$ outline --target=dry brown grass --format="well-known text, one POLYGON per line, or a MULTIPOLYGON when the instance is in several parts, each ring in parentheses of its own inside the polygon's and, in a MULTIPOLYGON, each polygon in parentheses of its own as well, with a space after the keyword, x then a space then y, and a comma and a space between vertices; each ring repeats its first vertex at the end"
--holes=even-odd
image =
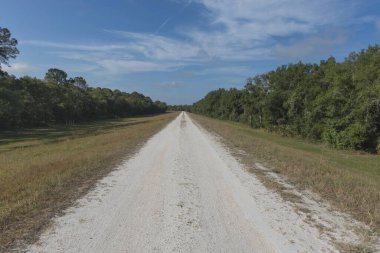
POLYGON ((133 153, 142 143, 176 117, 177 113, 168 113, 163 115, 147 117, 105 121, 71 127, 58 127, 51 129, 38 129, 12 133, 2 133, 0 149, 0 252, 7 251, 26 241, 30 242, 36 239, 41 229, 47 225, 52 217, 74 203, 76 199, 86 193, 95 183, 99 179, 109 172, 129 154, 133 153))
POLYGON ((191 116, 204 127, 215 132, 226 140, 233 147, 243 150, 247 153, 245 157, 245 163, 249 165, 258 162, 265 164, 284 175, 295 185, 301 189, 309 189, 318 193, 339 209, 350 213, 357 219, 366 223, 375 231, 380 232, 380 156, 354 152, 334 150, 322 145, 296 139, 286 138, 260 130, 254 130, 242 124, 227 121, 223 121, 192 114, 191 116))

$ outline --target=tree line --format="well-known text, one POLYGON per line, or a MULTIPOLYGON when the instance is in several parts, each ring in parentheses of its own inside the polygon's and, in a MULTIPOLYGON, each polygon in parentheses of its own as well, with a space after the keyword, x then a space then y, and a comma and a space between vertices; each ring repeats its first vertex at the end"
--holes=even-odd
POLYGON ((212 91, 199 101, 193 104, 191 110, 196 113, 222 119, 243 122, 255 128, 262 128, 289 136, 298 136, 327 143, 336 148, 362 150, 373 152, 380 152, 380 45, 375 45, 363 50, 349 54, 344 61, 338 63, 334 57, 323 60, 318 64, 308 64, 302 63, 283 65, 274 70, 248 79, 243 89, 220 89, 212 91))
POLYGON ((171 111, 191 111, 192 106, 190 105, 168 105, 168 110, 171 111))
POLYGON ((148 97, 136 92, 130 93, 123 92, 119 90, 113 90, 106 88, 96 88, 88 87, 85 79, 81 77, 66 79, 67 74, 63 71, 58 69, 49 69, 43 81, 39 79, 26 76, 19 78, 7 75, 0 76, 0 128, 11 128, 47 125, 51 123, 61 123, 70 124, 83 121, 151 114, 166 112, 167 107, 165 103, 158 101, 154 102, 148 97))
POLYGON ((89 87, 86 81, 83 77, 79 77, 69 78, 66 72, 60 69, 52 68, 48 70, 43 80, 26 76, 20 78, 10 75, 1 69, 1 64, 9 65, 9 60, 15 58, 19 52, 17 48, 17 40, 11 37, 10 31, 6 28, 0 28, 0 129, 5 129, 36 126, 41 126, 53 123, 63 123, 70 124, 83 121, 140 115, 162 113, 167 110, 167 106, 164 102, 156 101, 154 102, 148 97, 136 92, 130 93, 123 92, 119 90, 113 90, 106 88, 97 88, 89 87))

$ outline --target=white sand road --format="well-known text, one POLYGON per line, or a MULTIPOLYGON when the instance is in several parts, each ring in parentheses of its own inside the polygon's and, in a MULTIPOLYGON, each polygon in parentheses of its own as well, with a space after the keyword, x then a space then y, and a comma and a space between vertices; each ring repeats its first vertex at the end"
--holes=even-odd
POLYGON ((55 219, 52 226, 44 232, 37 243, 28 247, 28 252, 219 252, 338 252, 329 238, 322 235, 318 228, 306 222, 289 203, 284 201, 274 192, 264 187, 253 174, 246 172, 243 168, 214 137, 193 122, 187 114, 182 114, 148 141, 135 156, 125 162, 112 173, 100 181, 93 191, 78 201, 77 205, 67 210, 64 215, 55 219))

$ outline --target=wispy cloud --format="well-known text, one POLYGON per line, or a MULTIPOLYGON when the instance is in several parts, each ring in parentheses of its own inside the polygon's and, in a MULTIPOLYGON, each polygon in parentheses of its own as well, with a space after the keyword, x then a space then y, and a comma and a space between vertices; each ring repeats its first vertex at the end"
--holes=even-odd
MULTIPOLYGON (((204 10, 206 14, 202 28, 191 25, 176 27, 177 35, 166 36, 158 34, 172 19, 176 15, 167 18, 158 26, 155 32, 149 33, 140 33, 116 30, 105 30, 112 42, 112 35, 117 43, 92 44, 84 43, 66 43, 38 40, 31 40, 20 42, 24 45, 53 48, 57 56, 79 61, 83 63, 97 65, 93 68, 113 74, 119 74, 136 72, 169 71, 188 66, 201 65, 213 72, 213 67, 208 63, 216 61, 223 63, 245 62, 255 60, 272 59, 276 57, 298 58, 318 52, 323 48, 332 48, 346 42, 343 36, 320 38, 321 31, 331 26, 338 27, 344 26, 353 9, 353 0, 321 0, 317 1, 301 0, 233 0, 178 0, 172 0, 183 4, 179 14, 193 3, 204 10), (284 43, 294 36, 303 39, 289 43, 284 43)), ((239 74, 243 70, 237 69, 235 74, 239 74)), ((232 73, 232 69, 224 69, 232 73)))
POLYGON ((161 23, 161 25, 156 29, 155 34, 159 33, 161 30, 162 29, 166 26, 166 24, 170 21, 171 17, 169 17, 165 19, 163 23, 161 23))
POLYGON ((217 66, 215 67, 210 67, 205 69, 201 71, 198 71, 194 74, 199 75, 211 75, 209 74, 216 75, 223 75, 224 73, 228 73, 232 75, 243 76, 244 76, 251 71, 253 70, 246 66, 217 66))
POLYGON ((120 36, 124 38, 129 52, 133 54, 137 57, 142 57, 146 59, 158 61, 181 61, 196 62, 204 60, 208 60, 209 57, 203 51, 198 45, 193 43, 184 41, 179 39, 175 39, 153 34, 138 33, 134 33, 126 31, 115 31, 107 31, 110 33, 120 36))
POLYGON ((304 57, 319 54, 329 54, 334 47, 344 44, 346 42, 346 38, 343 34, 339 34, 336 36, 328 36, 324 38, 320 37, 314 36, 309 37, 301 41, 298 41, 292 44, 285 45, 279 44, 274 47, 274 51, 278 56, 292 59, 299 60, 304 57))
MULTIPOLYGON (((187 1, 179 10, 178 12, 173 15, 166 18, 160 25, 160 26, 156 29, 155 34, 158 34, 169 22, 170 21, 176 18, 182 13, 192 4, 193 0, 187 0, 187 1)), ((171 0, 174 2, 181 3, 181 1, 175 1, 171 0)))
POLYGON ((380 32, 380 18, 375 21, 375 26, 377 30, 377 32, 380 32))
POLYGON ((235 0, 232 5, 230 0, 197 0, 197 2, 203 5, 209 12, 210 26, 219 27, 209 31, 194 29, 191 32, 185 31, 192 39, 197 44, 209 54, 228 60, 243 60, 247 58, 255 59, 267 56, 270 52, 270 48, 275 45, 278 39, 300 34, 307 35, 318 34, 323 27, 328 26, 339 26, 343 24, 347 16, 350 15, 351 9, 350 1, 345 1, 343 6, 342 1, 334 0, 322 0, 318 1, 300 0, 235 0))
POLYGON ((17 63, 12 63, 11 66, 5 66, 7 65, 2 66, 3 70, 9 73, 16 75, 28 75, 35 70, 36 70, 36 67, 28 63, 24 62, 15 62, 17 63))
POLYGON ((159 84, 159 88, 160 87, 167 89, 174 89, 182 87, 186 85, 185 83, 176 81, 170 81, 172 82, 167 82, 159 84))
POLYGON ((160 71, 169 71, 179 67, 179 64, 165 63, 157 63, 145 61, 131 60, 114 60, 111 59, 107 60, 103 60, 98 62, 99 66, 100 65, 110 73, 114 74, 123 73, 143 72, 160 71))
POLYGON ((97 69, 100 71, 105 71, 110 74, 123 74, 137 72, 166 71, 172 70, 182 66, 198 64, 201 61, 207 60, 199 48, 190 44, 163 37, 158 35, 150 34, 134 33, 122 31, 108 31, 108 32, 123 38, 124 44, 92 44, 94 45, 79 44, 61 43, 46 41, 24 41, 22 45, 29 45, 55 49, 49 53, 62 58, 79 61, 85 63, 96 65, 91 70, 97 69))
POLYGON ((114 50, 125 49, 126 47, 125 45, 119 44, 95 44, 93 45, 83 44, 61 43, 48 41, 38 40, 25 40, 20 42, 21 45, 29 45, 43 47, 47 47, 63 49, 90 51, 105 51, 114 50))

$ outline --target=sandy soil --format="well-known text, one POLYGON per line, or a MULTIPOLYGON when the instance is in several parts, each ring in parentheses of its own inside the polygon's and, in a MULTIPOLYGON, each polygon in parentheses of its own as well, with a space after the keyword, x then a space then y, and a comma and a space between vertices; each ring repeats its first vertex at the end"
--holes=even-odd
POLYGON ((53 226, 42 235, 40 241, 27 249, 31 252, 256 252, 260 253, 271 252, 338 252, 329 238, 322 235, 318 227, 307 222, 289 203, 284 201, 274 192, 264 187, 254 175, 246 171, 214 137, 195 124, 186 114, 182 114, 148 142, 133 158, 128 160, 107 177, 100 181, 96 188, 84 198, 78 201, 78 205, 67 210, 64 216, 56 218, 53 226))

